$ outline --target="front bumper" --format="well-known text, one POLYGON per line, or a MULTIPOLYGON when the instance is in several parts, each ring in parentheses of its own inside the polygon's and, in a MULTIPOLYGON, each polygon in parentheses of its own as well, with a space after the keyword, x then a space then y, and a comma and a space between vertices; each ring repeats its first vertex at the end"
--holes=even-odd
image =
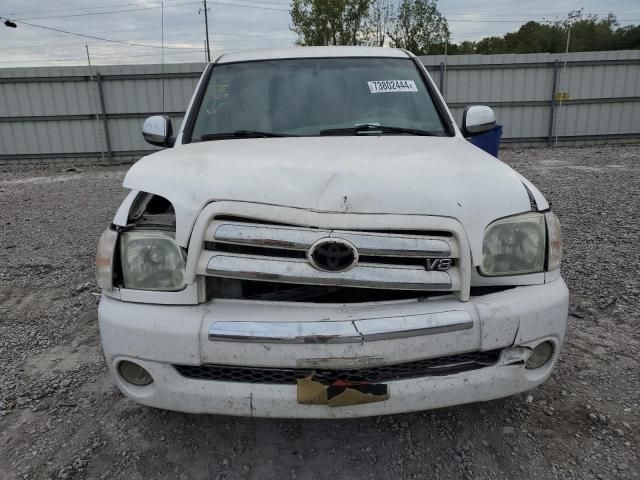
POLYGON ((142 404, 177 411, 265 417, 344 418, 407 412, 501 398, 533 388, 546 380, 554 367, 565 333, 569 293, 563 279, 542 285, 520 287, 460 302, 453 298, 430 300, 332 306, 313 304, 236 301, 212 302, 195 306, 171 306, 129 303, 103 297, 99 309, 100 330, 106 359, 118 386, 127 396, 142 404), (391 364, 460 353, 504 349, 497 364, 476 370, 444 376, 388 381, 390 399, 381 402, 333 408, 325 405, 301 405, 296 398, 296 386, 189 379, 179 374, 173 365, 219 364, 240 366, 297 368, 316 362, 322 368, 355 368, 369 361, 391 364), (296 326, 302 336, 265 339, 263 331, 244 337, 218 335, 214 325, 232 327, 234 323, 272 325, 274 331, 283 332, 283 325, 296 326), (347 325, 356 324, 359 332, 375 332, 382 324, 400 325, 391 335, 352 338, 348 331, 343 338, 320 337, 310 341, 303 335, 313 325, 327 325, 342 333, 347 325), (117 374, 116 364, 125 359, 134 361, 149 371, 155 381, 145 388, 130 385, 117 374), (552 360, 540 369, 528 370, 523 367, 530 348, 543 341, 551 341, 556 348, 552 360), (455 318, 459 327, 447 328, 449 319, 455 318), (422 327, 435 327, 411 331, 417 319, 422 327))

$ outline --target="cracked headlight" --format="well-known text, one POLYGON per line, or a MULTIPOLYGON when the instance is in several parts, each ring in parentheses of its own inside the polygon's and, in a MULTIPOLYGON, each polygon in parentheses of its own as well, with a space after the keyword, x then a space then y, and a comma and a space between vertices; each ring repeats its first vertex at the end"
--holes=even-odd
POLYGON ((130 289, 165 291, 176 291, 184 288, 186 256, 184 252, 175 242, 173 233, 157 231, 129 231, 121 234, 120 249, 124 287, 130 289))
POLYGON ((539 213, 528 213, 502 219, 494 222, 488 226, 485 232, 483 244, 483 257, 480 269, 483 275, 491 276, 524 274, 542 272, 545 264, 546 236, 544 215, 539 213))

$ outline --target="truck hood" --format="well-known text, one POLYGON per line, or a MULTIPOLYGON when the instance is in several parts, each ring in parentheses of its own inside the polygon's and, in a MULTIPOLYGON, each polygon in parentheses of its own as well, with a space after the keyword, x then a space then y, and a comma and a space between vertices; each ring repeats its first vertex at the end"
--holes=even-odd
POLYGON ((531 210, 530 201, 520 175, 506 165, 459 137, 386 136, 304 137, 224 140, 183 145, 147 156, 131 167, 124 181, 125 188, 153 193, 167 198, 176 210, 176 240, 185 247, 198 214, 207 203, 218 200, 229 200, 286 206, 324 212, 433 215, 457 218, 462 223, 470 240, 475 259, 480 252, 483 233, 488 224, 498 218, 531 210))

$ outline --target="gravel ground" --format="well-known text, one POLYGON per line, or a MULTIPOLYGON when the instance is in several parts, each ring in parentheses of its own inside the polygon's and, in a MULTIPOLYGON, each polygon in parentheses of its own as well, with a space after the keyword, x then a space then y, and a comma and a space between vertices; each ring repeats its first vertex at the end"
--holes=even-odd
POLYGON ((573 295, 567 342, 557 369, 547 383, 531 392, 497 401, 421 413, 342 421, 291 421, 188 415, 145 408, 125 399, 112 385, 101 354, 96 317, 97 291, 93 277, 94 244, 126 193, 120 185, 127 167, 77 167, 76 171, 64 171, 62 166, 0 167, 0 456, 0 478, 117 478, 206 479, 241 478, 415 478, 458 479, 465 478, 600 479, 640 477, 640 378, 639 287, 640 255, 640 145, 505 151, 502 158, 530 179, 551 199, 564 228, 565 250, 564 274, 573 295))

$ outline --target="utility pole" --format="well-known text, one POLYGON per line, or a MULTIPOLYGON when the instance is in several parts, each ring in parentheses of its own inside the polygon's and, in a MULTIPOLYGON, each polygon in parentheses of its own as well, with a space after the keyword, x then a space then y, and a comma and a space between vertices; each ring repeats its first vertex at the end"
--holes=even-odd
MULTIPOLYGON (((89 89, 89 97, 92 109, 95 109, 96 113, 95 115, 94 132, 95 139, 97 145, 98 141, 98 132, 97 125, 100 121, 100 117, 97 111, 97 107, 94 103, 94 97, 91 91, 93 89, 89 89)), ((94 79, 88 44, 85 44, 85 47, 88 64, 89 77, 91 86, 93 86, 94 79)), ((104 150, 103 145, 101 140, 100 143, 101 158, 104 162, 104 150)))
POLYGON ((162 113, 165 114, 165 72, 164 49, 164 1, 161 4, 161 44, 162 48, 161 50, 162 78, 161 83, 162 81, 162 113))
MULTIPOLYGON (((564 89, 565 93, 568 89, 567 64, 569 50, 570 46, 571 30, 571 25, 568 25, 567 37, 565 53, 564 60, 564 64, 562 72, 562 79, 565 85, 564 89)), ((559 100, 558 111, 557 109, 558 115, 558 121, 559 119, 562 108, 562 104, 563 96, 561 96, 559 100)), ((557 146, 558 142, 558 134, 556 129, 556 132, 554 146, 557 146)))
POLYGON ((208 17, 208 13, 207 0, 203 0, 203 4, 204 8, 200 10, 199 9, 199 14, 202 10, 204 13, 205 24, 206 44, 206 51, 207 61, 209 62, 211 61, 210 50, 209 40, 208 17))

